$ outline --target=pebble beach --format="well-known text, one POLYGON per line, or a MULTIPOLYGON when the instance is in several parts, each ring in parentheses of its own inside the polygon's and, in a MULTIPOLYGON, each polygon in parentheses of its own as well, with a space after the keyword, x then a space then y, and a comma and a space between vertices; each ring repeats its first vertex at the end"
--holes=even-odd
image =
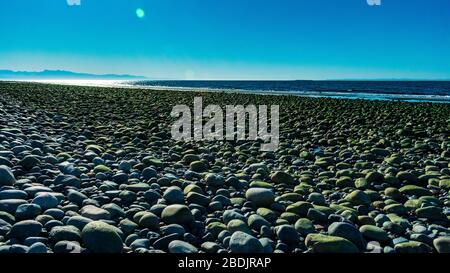
POLYGON ((450 253, 450 104, 313 98, 215 92, 193 92, 39 84, 35 83, 0 82, 0 253, 340 253, 450 253), (280 105, 280 144, 275 152, 262 152, 259 141, 174 141, 169 130, 174 120, 170 115, 173 106, 180 104, 191 105, 197 96, 203 97, 203 104, 234 105, 280 105))

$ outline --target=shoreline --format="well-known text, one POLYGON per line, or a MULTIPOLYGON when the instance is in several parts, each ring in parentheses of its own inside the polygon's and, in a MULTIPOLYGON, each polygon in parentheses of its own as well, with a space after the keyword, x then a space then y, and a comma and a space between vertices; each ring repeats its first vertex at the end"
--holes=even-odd
POLYGON ((412 103, 439 103, 446 104, 450 103, 450 95, 429 95, 407 94, 374 93, 362 92, 306 91, 275 91, 269 90, 265 91, 261 90, 231 89, 207 88, 202 87, 198 88, 190 87, 151 86, 130 84, 126 83, 131 81, 124 80, 27 80, 0 80, 0 82, 12 82, 33 83, 61 85, 97 87, 118 88, 127 88, 147 90, 166 91, 201 92, 209 92, 247 94, 263 95, 286 96, 294 96, 312 98, 324 98, 341 99, 358 100, 381 101, 400 101, 412 103))

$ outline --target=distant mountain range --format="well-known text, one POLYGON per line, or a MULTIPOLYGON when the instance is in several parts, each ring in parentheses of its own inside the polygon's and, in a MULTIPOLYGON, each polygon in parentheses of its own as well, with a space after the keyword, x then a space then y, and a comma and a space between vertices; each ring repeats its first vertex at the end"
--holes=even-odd
POLYGON ((26 80, 55 79, 84 79, 119 80, 129 80, 148 79, 143 76, 139 76, 124 74, 97 74, 81 73, 69 71, 61 70, 47 70, 32 72, 26 71, 0 70, 0 79, 22 79, 26 80))

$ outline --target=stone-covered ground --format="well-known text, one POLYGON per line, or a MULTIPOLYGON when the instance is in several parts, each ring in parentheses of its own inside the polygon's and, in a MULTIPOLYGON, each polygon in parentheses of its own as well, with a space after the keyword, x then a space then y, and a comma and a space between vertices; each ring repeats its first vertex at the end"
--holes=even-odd
POLYGON ((44 252, 220 252, 284 253, 321 252, 450 252, 450 105, 444 104, 343 100, 241 94, 203 93, 63 86, 2 82, 0 86, 0 253, 13 252, 39 253, 44 252), (192 104, 194 96, 203 96, 203 104, 279 104, 281 112, 281 141, 277 152, 259 152, 259 142, 238 141, 186 142, 171 140, 170 130, 173 119, 168 115, 175 104, 192 104))

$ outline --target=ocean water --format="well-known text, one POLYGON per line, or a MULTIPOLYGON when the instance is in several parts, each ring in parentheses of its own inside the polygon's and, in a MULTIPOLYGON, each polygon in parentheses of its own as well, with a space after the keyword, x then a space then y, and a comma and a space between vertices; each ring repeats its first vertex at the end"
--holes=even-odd
POLYGON ((109 80, 42 80, 37 82, 88 86, 141 88, 163 90, 200 91, 223 92, 241 92, 245 93, 291 95, 310 97, 324 97, 354 99, 379 100, 397 100, 413 102, 425 102, 450 103, 450 81, 219 81, 177 80, 137 80, 131 81, 109 80))
POLYGON ((147 81, 137 81, 129 82, 132 86, 148 87, 152 87, 160 89, 185 90, 200 90, 230 92, 246 92, 264 94, 287 94, 312 97, 327 97, 357 99, 384 100, 425 101, 430 102, 445 102, 450 103, 450 81, 159 81, 149 80, 147 81))

